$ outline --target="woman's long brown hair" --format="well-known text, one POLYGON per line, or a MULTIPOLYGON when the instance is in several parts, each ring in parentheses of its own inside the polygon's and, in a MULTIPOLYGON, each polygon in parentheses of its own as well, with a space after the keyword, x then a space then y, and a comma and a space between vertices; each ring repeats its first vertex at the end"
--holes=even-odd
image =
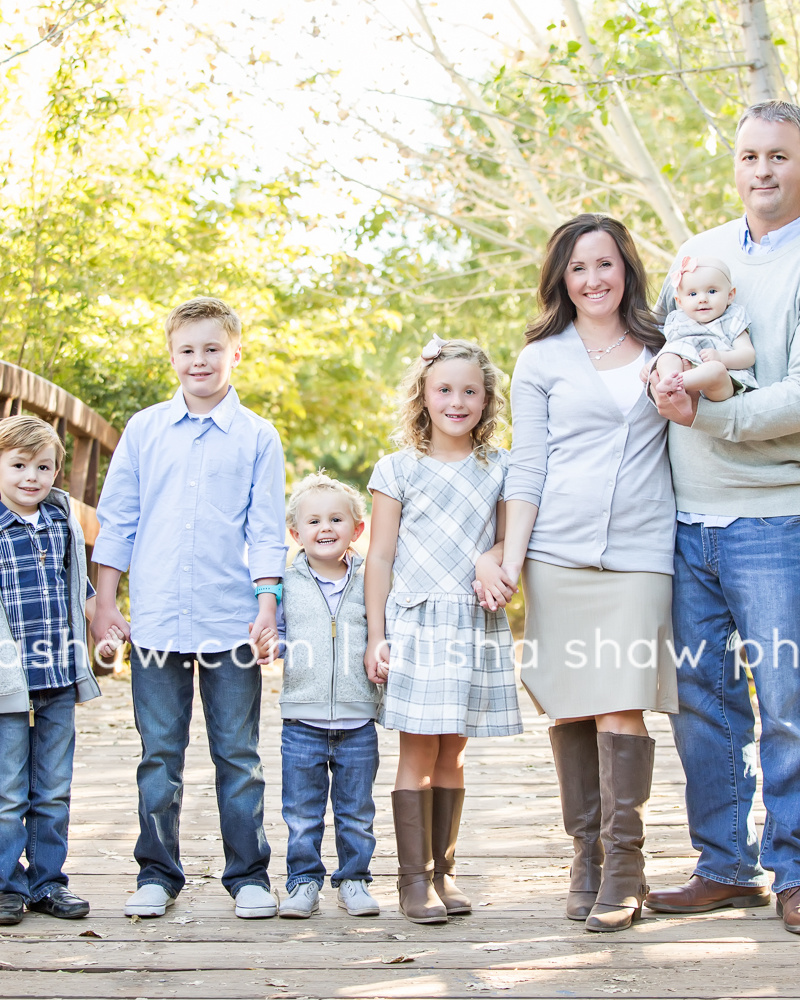
POLYGON ((548 241, 545 258, 542 266, 538 295, 540 314, 525 330, 526 343, 530 343, 562 332, 576 318, 576 309, 567 292, 564 277, 576 243, 584 235, 598 231, 608 233, 614 241, 623 259, 625 267, 625 282, 619 312, 625 327, 636 340, 654 350, 659 349, 666 343, 647 304, 647 276, 631 235, 623 224, 607 216, 587 213, 573 218, 556 229, 548 241))

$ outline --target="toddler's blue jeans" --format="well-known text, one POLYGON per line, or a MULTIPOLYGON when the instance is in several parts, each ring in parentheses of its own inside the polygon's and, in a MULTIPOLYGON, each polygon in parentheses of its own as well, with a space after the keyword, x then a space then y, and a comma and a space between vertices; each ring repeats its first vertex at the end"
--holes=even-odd
POLYGON ((75 739, 75 686, 43 689, 29 692, 34 712, 34 726, 29 726, 29 712, 0 714, 0 891, 18 893, 28 902, 42 900, 56 885, 68 885, 68 880, 62 869, 66 859, 71 785, 75 739), (19 861, 24 852, 28 863, 27 869, 19 861))
POLYGON ((372 791, 379 763, 377 736, 373 720, 356 729, 329 730, 313 727, 300 722, 285 720, 282 733, 282 813, 289 830, 287 853, 287 889, 290 893, 299 883, 313 882, 322 887, 326 872, 321 853, 330 780, 330 794, 333 813, 338 866, 331 878, 333 888, 347 879, 373 881, 369 868, 375 845, 373 826, 375 808, 372 791))

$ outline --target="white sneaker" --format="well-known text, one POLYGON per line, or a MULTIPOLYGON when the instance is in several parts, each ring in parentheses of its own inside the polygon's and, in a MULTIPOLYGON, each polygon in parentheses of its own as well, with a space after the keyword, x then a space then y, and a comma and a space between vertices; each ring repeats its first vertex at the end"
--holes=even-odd
POLYGON ((276 897, 269 889, 262 885, 249 884, 242 887, 235 896, 235 913, 237 917, 249 919, 274 917, 278 911, 278 902, 276 897))
POLYGON ((124 907, 124 916, 155 917, 163 916, 167 908, 176 901, 161 885, 150 883, 142 886, 129 898, 124 907))
POLYGON ((287 898, 280 906, 280 916, 287 918, 306 919, 319 910, 319 889, 315 882, 305 882, 296 885, 287 898))
POLYGON ((352 880, 348 879, 342 881, 338 889, 337 898, 338 906, 347 910, 348 914, 356 916, 378 915, 380 911, 379 904, 369 892, 367 887, 368 883, 364 880, 352 880))

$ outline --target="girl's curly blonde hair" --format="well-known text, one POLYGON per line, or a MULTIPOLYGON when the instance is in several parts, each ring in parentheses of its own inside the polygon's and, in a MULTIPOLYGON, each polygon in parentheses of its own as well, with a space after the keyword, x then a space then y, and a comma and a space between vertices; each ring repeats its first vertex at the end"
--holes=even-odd
POLYGON ((492 444, 492 439, 502 419, 501 415, 506 403, 501 390, 503 374, 491 361, 485 351, 477 344, 461 340, 450 340, 443 343, 439 355, 429 363, 419 357, 410 367, 401 384, 402 397, 399 414, 399 427, 395 435, 395 441, 401 447, 410 447, 422 454, 429 455, 431 451, 431 420, 424 401, 425 386, 428 376, 440 362, 457 359, 463 360, 477 364, 482 373, 486 397, 486 403, 479 422, 472 431, 473 452, 477 460, 484 464, 497 447, 492 444))

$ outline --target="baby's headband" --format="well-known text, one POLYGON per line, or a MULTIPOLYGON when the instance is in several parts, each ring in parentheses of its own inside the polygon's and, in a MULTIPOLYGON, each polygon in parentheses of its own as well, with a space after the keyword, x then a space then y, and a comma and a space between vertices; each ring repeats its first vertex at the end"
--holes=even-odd
POLYGON ((448 342, 434 334, 432 338, 421 351, 421 358, 424 366, 427 367, 440 355, 442 349, 448 342))
POLYGON ((729 284, 732 283, 732 280, 729 268, 722 260, 712 257, 696 257, 686 256, 683 257, 677 270, 671 272, 670 277, 674 289, 678 289, 684 274, 693 272, 699 267, 709 267, 717 270, 725 277, 729 284))

